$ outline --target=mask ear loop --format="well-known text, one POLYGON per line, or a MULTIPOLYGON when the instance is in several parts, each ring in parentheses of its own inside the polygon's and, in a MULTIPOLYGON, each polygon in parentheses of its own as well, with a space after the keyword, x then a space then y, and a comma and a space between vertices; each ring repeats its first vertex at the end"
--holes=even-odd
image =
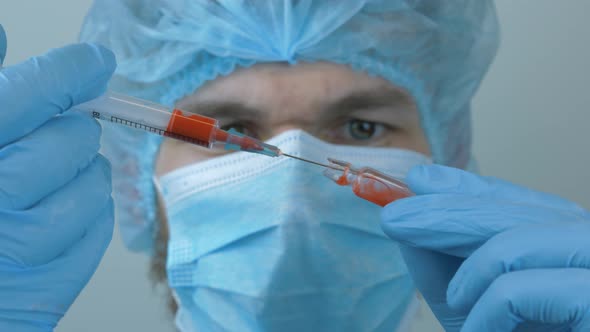
POLYGON ((152 175, 152 183, 154 186, 157 204, 156 205, 156 215, 160 215, 167 217, 166 207, 166 203, 164 199, 162 186, 159 180, 156 175, 152 175), (161 212, 160 209, 164 209, 161 212))
MULTIPOLYGON (((161 216, 167 218, 166 206, 163 194, 163 191, 161 183, 155 173, 152 177, 152 182, 154 186, 157 204, 156 207, 156 215, 161 216)), ((170 292, 170 294, 176 305, 177 311, 181 310, 180 307, 181 304, 180 299, 174 288, 168 285, 167 287, 170 292)), ((163 227, 159 224, 162 222, 167 222, 167 220, 158 220, 155 231, 157 235, 159 231, 159 227, 163 227)))
POLYGON ((157 176, 155 175, 156 174, 152 175, 152 182, 154 186, 156 194, 158 198, 158 199, 163 197, 162 192, 162 187, 160 182, 157 176))
POLYGON ((174 288, 170 287, 169 286, 171 295, 177 306, 177 311, 180 311, 181 309, 181 302, 179 297, 174 288))
POLYGON ((159 234, 161 225, 163 222, 167 223, 168 217, 165 199, 164 198, 162 186, 159 180, 156 175, 152 175, 152 182, 155 190, 154 190, 156 197, 156 205, 155 209, 156 219, 156 224, 154 230, 155 234, 159 234))

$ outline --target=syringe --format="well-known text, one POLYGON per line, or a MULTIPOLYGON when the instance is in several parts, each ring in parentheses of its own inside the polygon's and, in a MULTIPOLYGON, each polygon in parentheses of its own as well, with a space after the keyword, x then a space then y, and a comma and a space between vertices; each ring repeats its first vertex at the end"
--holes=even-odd
POLYGON ((103 96, 85 103, 77 105, 72 109, 86 113, 100 120, 107 121, 139 129, 155 134, 177 139, 209 148, 221 146, 227 150, 237 150, 261 154, 273 157, 284 156, 325 167, 324 174, 339 185, 351 185, 354 193, 358 196, 381 206, 385 205, 395 200, 414 195, 403 182, 370 168, 364 167, 359 169, 355 168, 349 163, 329 158, 330 164, 325 164, 284 153, 277 147, 263 142, 257 139, 234 132, 220 129, 218 121, 212 118, 176 109, 171 109, 158 104, 125 95, 107 91, 103 96))
POLYGON ((90 115, 97 119, 111 122, 143 130, 155 134, 177 139, 208 148, 220 146, 228 150, 237 150, 256 153, 274 157, 282 155, 280 149, 254 138, 231 131, 227 131, 220 129, 218 121, 212 118, 176 109, 171 109, 161 105, 140 99, 109 91, 100 97, 85 103, 77 105, 73 109, 90 115))

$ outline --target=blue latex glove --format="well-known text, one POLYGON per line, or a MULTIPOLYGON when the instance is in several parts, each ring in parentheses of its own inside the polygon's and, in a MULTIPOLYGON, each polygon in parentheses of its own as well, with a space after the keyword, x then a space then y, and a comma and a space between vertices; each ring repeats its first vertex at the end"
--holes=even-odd
POLYGON ((402 252, 415 282, 446 331, 506 332, 511 331, 590 331, 590 213, 573 203, 553 195, 533 191, 498 179, 483 177, 447 167, 433 165, 415 167, 409 173, 407 183, 417 196, 397 201, 384 208, 382 215, 382 226, 386 234, 403 245, 402 252))
POLYGON ((115 67, 114 54, 103 48, 87 44, 78 44, 55 50, 15 66, 3 68, 0 72, 0 331, 52 331, 94 272, 112 236, 113 224, 113 203, 111 198, 110 167, 106 159, 98 154, 100 127, 94 119, 82 114, 64 112, 73 105, 86 101, 101 94, 115 67))

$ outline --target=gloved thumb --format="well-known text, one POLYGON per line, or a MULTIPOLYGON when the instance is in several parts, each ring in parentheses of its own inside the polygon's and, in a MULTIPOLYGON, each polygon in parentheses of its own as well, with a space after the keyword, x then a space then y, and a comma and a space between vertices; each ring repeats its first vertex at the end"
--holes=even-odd
POLYGON ((2 65, 6 54, 7 46, 7 41, 5 32, 1 24, 0 25, 0 68, 2 65))
POLYGON ((481 176, 459 169, 435 164, 433 165, 419 165, 414 167, 409 171, 405 181, 411 191, 418 195, 449 194, 465 195, 475 197, 541 206, 564 210, 573 211, 581 215, 587 215, 589 213, 575 203, 555 195, 532 190, 528 188, 520 186, 498 178, 481 176))
POLYGON ((405 180, 412 191, 418 195, 435 194, 461 194, 478 195, 486 191, 491 191, 492 187, 487 179, 467 172, 459 169, 433 164, 435 165, 419 165, 414 167, 409 171, 405 180))

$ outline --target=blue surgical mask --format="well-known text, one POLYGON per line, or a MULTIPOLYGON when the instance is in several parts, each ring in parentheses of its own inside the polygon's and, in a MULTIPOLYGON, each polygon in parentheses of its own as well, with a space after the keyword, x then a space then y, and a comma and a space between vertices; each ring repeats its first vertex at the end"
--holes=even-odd
MULTIPOLYGON (((176 322, 180 331, 396 331, 415 296, 415 290, 397 245, 383 234, 379 225, 380 207, 356 197, 348 187, 340 187, 323 177, 321 167, 286 158, 274 158, 244 153, 236 153, 198 163, 172 172, 159 179, 159 187, 166 206, 170 233, 167 264, 168 279, 179 305, 176 322)), ((287 131, 269 142, 289 154, 319 161, 332 157, 372 167, 402 178, 411 166, 431 162, 428 158, 415 152, 397 149, 337 146, 323 142, 301 131, 287 131)))

